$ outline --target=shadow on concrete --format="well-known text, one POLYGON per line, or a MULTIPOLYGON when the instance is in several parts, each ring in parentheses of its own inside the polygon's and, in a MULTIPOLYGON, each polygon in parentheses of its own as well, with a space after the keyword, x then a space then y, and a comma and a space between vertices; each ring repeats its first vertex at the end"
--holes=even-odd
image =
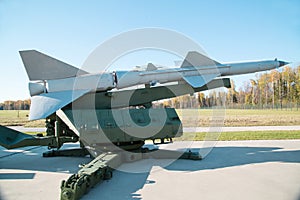
MULTIPOLYGON (((161 166, 168 170, 185 171, 193 171, 217 169, 236 166, 252 164, 272 162, 295 163, 300 163, 300 150, 289 150, 273 147, 215 147, 205 159, 199 161, 187 160, 177 160, 166 167, 161 166)), ((42 158, 41 153, 48 150, 47 148, 41 147, 40 148, 31 150, 5 157, 0 159, 0 169, 15 169, 54 172, 61 172, 76 173, 78 169, 78 164, 89 162, 91 159, 87 157, 84 158, 64 157, 42 158)), ((139 194, 135 193, 147 184, 155 184, 156 181, 148 180, 149 173, 128 173, 116 170, 112 179, 98 185, 81 199, 98 199, 100 195, 102 197, 100 198, 121 200, 126 199, 143 199, 139 194)), ((132 168, 137 168, 146 164, 149 169, 156 166, 160 166, 159 162, 152 159, 152 163, 144 160, 128 164, 132 168)), ((18 175, 21 178, 34 178, 30 174, 24 173, 16 174, 2 174, 0 178, 18 179, 18 175)), ((192 151, 199 151, 199 149, 192 149, 192 151)), ((69 148, 75 147, 72 144, 69 148)))
POLYGON ((35 175, 35 173, 0 173, 0 180, 18 179, 33 179, 35 175))
POLYGON ((100 199, 121 200, 135 200, 142 199, 141 195, 136 193, 137 191, 141 189, 147 184, 155 184, 155 181, 147 180, 149 173, 129 173, 123 172, 116 170, 115 172, 114 170, 113 178, 100 184, 96 185, 96 187, 89 191, 89 193, 83 196, 82 200, 96 200, 100 199))
MULTIPOLYGON (((91 158, 87 157, 48 157, 46 158, 42 157, 42 153, 48 151, 47 147, 29 147, 25 148, 11 150, 7 150, 3 149, 1 153, 5 156, 0 157, 0 169, 5 169, 28 170, 39 171, 50 172, 76 173, 79 169, 79 165, 87 163, 91 161, 91 158)), ((79 146, 75 144, 68 144, 67 148, 63 148, 66 149, 73 148, 79 146)))
MULTIPOLYGON (((288 151, 281 148, 267 147, 215 147, 209 155, 205 159, 198 161, 190 162, 187 164, 186 160, 178 160, 169 165, 166 169, 170 170, 191 171, 202 170, 223 168, 243 165, 252 164, 272 162, 300 163, 300 150, 290 151, 289 149, 288 151)), ((193 149, 193 151, 199 151, 199 149, 193 149)))
MULTIPOLYGON (((211 153, 204 159, 195 161, 191 160, 177 160, 171 164, 164 168, 168 170, 185 171, 193 171, 217 169, 252 164, 272 162, 295 163, 300 163, 300 150, 288 151, 281 148, 257 147, 215 147, 211 153)), ((128 173, 119 171, 115 171, 114 178, 100 185, 98 185, 82 198, 83 200, 92 199, 90 200, 97 199, 100 197, 105 199, 124 200, 122 199, 132 200, 143 199, 139 194, 135 194, 147 184, 155 184, 156 181, 148 180, 149 173, 128 173)), ((132 165, 132 167, 138 167, 145 164, 144 160, 133 163, 124 165, 132 165)), ((155 162, 147 162, 149 168, 156 166, 155 162)), ((199 151, 199 149, 193 149, 193 151, 199 151)))

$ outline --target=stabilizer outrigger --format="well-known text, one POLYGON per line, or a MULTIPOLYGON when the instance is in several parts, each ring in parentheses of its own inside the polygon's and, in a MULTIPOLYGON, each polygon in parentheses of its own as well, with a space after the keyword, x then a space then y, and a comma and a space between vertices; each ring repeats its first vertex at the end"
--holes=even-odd
POLYGON ((0 125, 0 146, 2 146, 6 148, 7 149, 11 149, 24 147, 29 146, 47 146, 50 148, 60 148, 64 143, 73 142, 78 142, 78 137, 63 136, 59 137, 53 135, 51 136, 47 136, 39 135, 39 134, 35 136, 23 133, 0 125))

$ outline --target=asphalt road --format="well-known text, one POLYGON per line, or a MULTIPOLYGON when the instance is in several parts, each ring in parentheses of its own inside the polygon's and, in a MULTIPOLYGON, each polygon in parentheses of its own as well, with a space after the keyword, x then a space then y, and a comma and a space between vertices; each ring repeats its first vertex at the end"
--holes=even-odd
MULTIPOLYGON (((204 154, 209 153, 202 161, 180 160, 174 161, 166 159, 165 160, 147 159, 131 163, 126 163, 120 166, 114 173, 113 178, 98 185, 81 199, 86 200, 100 199, 121 200, 127 199, 132 200, 140 199, 147 200, 157 199, 172 200, 180 200, 185 199, 194 200, 203 199, 207 200, 220 199, 250 199, 263 200, 267 199, 278 200, 286 199, 291 200, 300 200, 300 140, 282 140, 278 141, 223 141, 216 144, 204 142, 177 142, 162 146, 162 148, 173 149, 180 149, 188 147, 195 151, 199 151, 204 154), (149 169, 142 173, 132 173, 132 171, 139 171, 149 169), (214 149, 209 149, 212 145, 214 149)), ((28 147, 16 150, 8 150, 0 149, 0 200, 7 200, 29 199, 34 200, 41 199, 48 200, 59 199, 60 193, 60 182, 78 170, 78 164, 89 162, 91 158, 73 158, 67 157, 45 158, 41 156, 42 152, 47 151, 47 147, 28 147)), ((71 147, 75 144, 67 144, 66 147, 71 147)))

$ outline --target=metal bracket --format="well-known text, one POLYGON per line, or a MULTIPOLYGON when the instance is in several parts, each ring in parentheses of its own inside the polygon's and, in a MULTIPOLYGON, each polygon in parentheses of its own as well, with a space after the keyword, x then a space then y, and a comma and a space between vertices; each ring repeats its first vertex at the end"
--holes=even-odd
POLYGON ((27 134, 2 126, 0 126, 0 145, 8 149, 18 148, 28 146, 47 146, 51 148, 57 148, 61 147, 63 143, 72 142, 76 142, 78 141, 78 137, 63 136, 58 137, 54 136, 50 136, 40 137, 27 134))

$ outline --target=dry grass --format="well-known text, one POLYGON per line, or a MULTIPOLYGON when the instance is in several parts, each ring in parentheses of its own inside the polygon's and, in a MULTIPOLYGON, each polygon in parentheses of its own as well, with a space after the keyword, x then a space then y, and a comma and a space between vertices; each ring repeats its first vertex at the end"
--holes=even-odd
POLYGON ((283 125, 281 126, 296 125, 300 125, 300 111, 294 110, 254 110, 232 109, 221 110, 213 109, 185 109, 181 110, 177 110, 178 114, 180 117, 184 126, 186 127, 203 126, 209 126, 213 123, 224 123, 225 126, 276 126, 283 125))
POLYGON ((45 125, 45 120, 41 120, 31 121, 28 120, 29 111, 27 110, 19 110, 21 111, 13 110, 1 110, 0 113, 0 125, 7 126, 17 126, 36 127, 44 127, 45 125))
MULTIPOLYGON (((205 126, 209 126, 215 123, 220 124, 224 122, 225 126, 262 126, 295 125, 300 125, 300 111, 294 110, 254 110, 232 109, 221 110, 213 109, 177 109, 177 112, 184 126, 186 127, 205 126)), ((45 127, 45 120, 28 121, 28 117, 29 111, 22 111, 10 110, 8 111, 0 111, 0 125, 11 126, 15 126, 17 125, 31 127, 45 127)))

